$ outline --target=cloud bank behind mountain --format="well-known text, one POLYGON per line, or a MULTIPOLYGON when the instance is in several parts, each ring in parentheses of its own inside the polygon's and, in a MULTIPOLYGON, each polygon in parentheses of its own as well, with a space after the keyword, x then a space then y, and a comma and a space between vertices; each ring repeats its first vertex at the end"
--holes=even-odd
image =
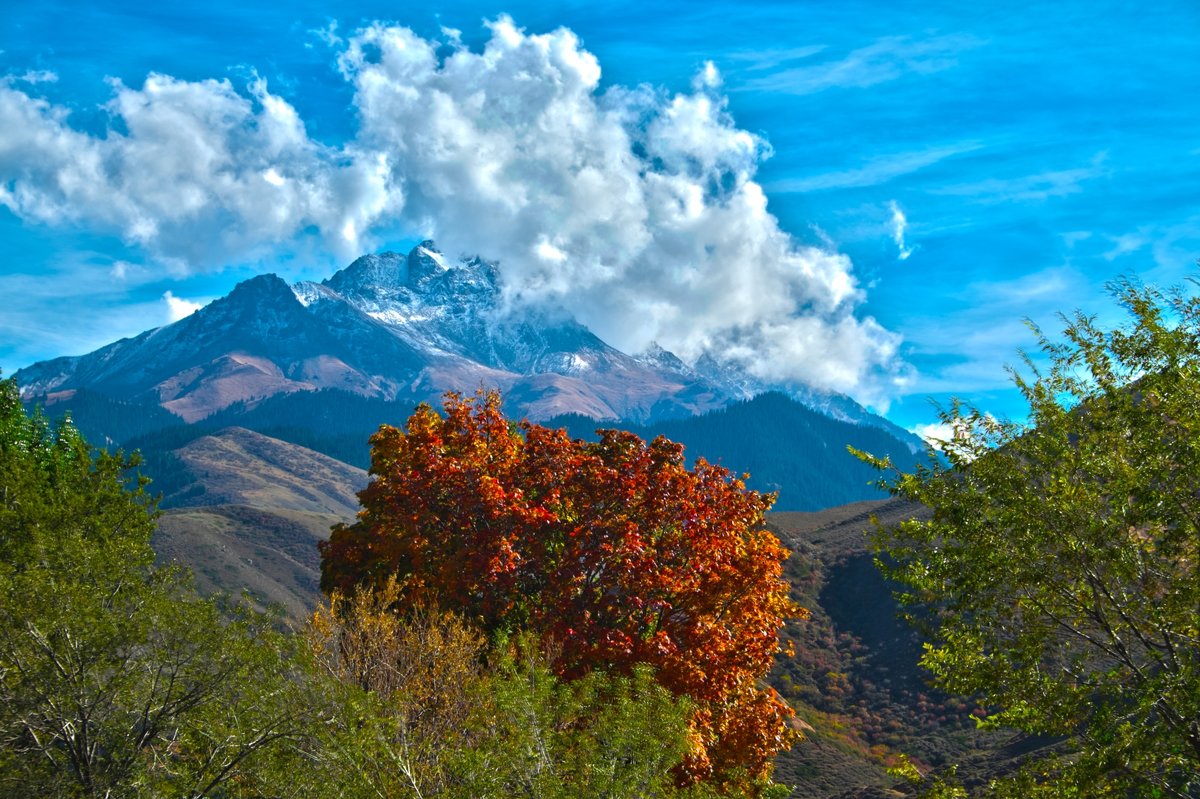
POLYGON ((257 77, 240 89, 227 80, 187 80, 152 73, 138 89, 114 81, 102 131, 73 122, 71 108, 43 99, 47 75, 11 77, 0 84, 0 202, 25 221, 115 234, 179 274, 276 257, 313 244, 345 260, 399 236, 434 238, 448 254, 477 254, 499 261, 507 305, 516 311, 530 303, 562 307, 618 348, 635 353, 655 341, 690 361, 708 353, 762 379, 840 391, 881 408, 905 377, 898 337, 861 311, 865 296, 847 256, 802 244, 780 226, 754 173, 771 148, 760 136, 739 128, 730 114, 717 69, 706 63, 687 92, 673 93, 650 86, 601 86, 601 64, 567 28, 533 36, 504 16, 488 24, 491 35, 480 50, 468 49, 451 30, 438 42, 401 27, 373 24, 343 39, 328 31, 338 72, 353 89, 354 136, 337 143, 314 140, 295 108, 257 77))

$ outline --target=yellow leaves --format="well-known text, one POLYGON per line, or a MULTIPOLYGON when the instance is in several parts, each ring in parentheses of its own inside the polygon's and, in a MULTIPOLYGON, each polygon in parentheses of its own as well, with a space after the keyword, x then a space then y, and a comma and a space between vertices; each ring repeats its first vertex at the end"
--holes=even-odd
POLYGON ((457 614, 428 608, 407 608, 403 616, 397 610, 402 587, 393 576, 376 589, 363 587, 347 597, 335 592, 327 604, 315 610, 306 631, 310 648, 326 671, 377 695, 411 718, 413 708, 421 707, 421 715, 465 715, 468 689, 479 673, 479 661, 485 642, 482 634, 465 623, 457 614))

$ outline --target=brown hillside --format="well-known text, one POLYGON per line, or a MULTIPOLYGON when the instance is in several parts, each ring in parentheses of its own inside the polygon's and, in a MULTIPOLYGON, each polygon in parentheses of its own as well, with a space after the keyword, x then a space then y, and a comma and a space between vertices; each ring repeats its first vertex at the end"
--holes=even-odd
POLYGON ((279 605, 291 620, 302 620, 318 602, 319 559, 315 543, 328 536, 331 525, 353 519, 358 507, 356 492, 367 485, 367 472, 307 449, 240 428, 232 428, 198 439, 175 451, 194 477, 194 482, 172 496, 185 498, 161 517, 154 544, 160 560, 179 562, 192 570, 201 591, 238 593, 247 589, 260 603, 279 605))
POLYGON ((348 519, 353 518, 359 508, 356 493, 367 485, 368 479, 365 471, 311 450, 241 428, 231 427, 209 436, 202 437, 175 451, 203 488, 203 492, 195 492, 191 486, 178 493, 182 495, 197 494, 185 501, 188 506, 243 505, 252 507, 285 509, 329 514, 348 519))
POLYGON ((179 563, 192 569, 197 587, 205 593, 248 591, 261 605, 279 605, 289 620, 301 621, 315 608, 319 597, 319 563, 316 542, 327 537, 331 526, 343 520, 341 516, 300 510, 255 508, 242 505, 221 505, 207 507, 170 509, 161 517, 154 545, 160 560, 179 563))

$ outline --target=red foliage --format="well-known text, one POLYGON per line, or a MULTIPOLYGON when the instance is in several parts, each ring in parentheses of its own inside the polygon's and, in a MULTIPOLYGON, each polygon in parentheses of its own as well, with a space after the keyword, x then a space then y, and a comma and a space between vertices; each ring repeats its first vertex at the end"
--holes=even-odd
POLYGON ((792 712, 772 691, 758 686, 780 648, 778 633, 785 618, 804 612, 791 602, 780 570, 788 552, 761 524, 773 498, 747 489, 725 469, 699 460, 692 470, 685 469, 682 446, 660 437, 648 444, 628 432, 605 430, 596 444, 570 439, 565 432, 525 422, 513 426, 502 416, 498 394, 488 393, 469 399, 447 394, 444 418, 426 405, 417 409, 403 430, 384 425, 372 438, 372 483, 359 495, 363 507, 356 524, 339 526, 322 546, 322 590, 344 592, 397 575, 405 602, 453 607, 490 629, 532 629, 562 648, 556 667, 567 678, 595 667, 627 669, 636 664, 652 664, 665 688, 691 698, 696 706, 694 750, 682 772, 686 780, 724 780, 739 771, 755 782, 768 776, 773 756, 796 737, 786 721, 792 712))

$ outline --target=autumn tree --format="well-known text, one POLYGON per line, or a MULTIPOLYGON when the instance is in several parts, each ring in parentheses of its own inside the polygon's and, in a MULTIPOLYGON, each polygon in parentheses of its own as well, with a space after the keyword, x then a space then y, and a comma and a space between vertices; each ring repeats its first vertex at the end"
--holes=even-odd
POLYGON ((796 738, 788 724, 791 709, 760 683, 780 648, 778 633, 785 617, 801 612, 790 601, 780 568, 787 552, 763 526, 763 515, 773 500, 748 489, 726 470, 701 460, 686 469, 681 446, 660 437, 647 444, 632 434, 604 429, 595 444, 570 439, 565 432, 525 422, 514 426, 502 415, 499 396, 492 392, 469 399, 447 394, 443 415, 422 405, 401 429, 384 425, 372 438, 372 483, 359 495, 363 507, 356 524, 339 526, 322 546, 322 589, 350 594, 359 585, 381 586, 396 577, 400 603, 456 609, 489 633, 530 630, 557 647, 556 672, 573 679, 600 668, 629 674, 640 664, 650 667, 664 688, 693 702, 691 750, 680 772, 684 779, 743 785, 766 785, 773 756, 796 738))
POLYGON ((1000 421, 976 409, 954 404, 942 417, 953 436, 943 443, 944 457, 911 474, 895 474, 887 484, 893 493, 932 508, 932 518, 880 531, 877 542, 886 568, 903 586, 903 601, 924 609, 933 631, 923 662, 944 689, 978 696, 993 710, 984 724, 1062 738, 1066 751, 1035 759, 1014 776, 994 781, 989 792, 996 796, 1200 797, 1200 299, 1180 291, 1166 293, 1124 282, 1112 286, 1114 297, 1131 315, 1127 325, 1108 330, 1080 312, 1068 319, 1061 343, 1038 334, 1046 368, 1027 358, 1028 378, 1014 372, 1014 381, 1030 408, 1026 422, 1000 421))

